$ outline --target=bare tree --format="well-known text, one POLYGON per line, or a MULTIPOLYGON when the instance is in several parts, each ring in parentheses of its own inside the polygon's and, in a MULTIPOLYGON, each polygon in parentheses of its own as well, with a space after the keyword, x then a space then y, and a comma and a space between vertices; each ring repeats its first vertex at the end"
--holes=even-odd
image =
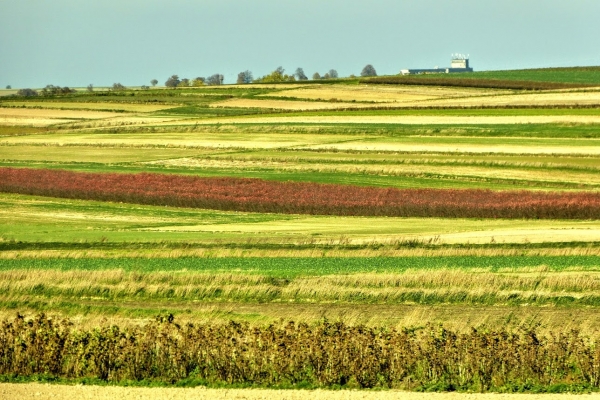
POLYGON ((366 76, 377 76, 377 74, 375 68, 370 64, 369 64, 365 66, 361 72, 361 76, 365 77, 366 76))
POLYGON ((317 72, 315 72, 312 76, 312 80, 317 80, 321 79, 321 77, 319 73, 317 72))
POLYGON ((328 73, 330 78, 338 78, 338 73, 335 69, 331 69, 328 73))
POLYGON ((308 80, 308 78, 305 74, 303 70, 303 68, 298 67, 295 72, 294 74, 300 82, 301 81, 308 80))
POLYGON ((171 75, 173 76, 169 77, 165 83, 165 86, 168 87, 173 88, 178 86, 180 82, 178 75, 171 75))
POLYGON ((89 84, 86 89, 87 89, 87 91, 91 93, 92 91, 93 93, 94 87, 93 89, 93 84, 89 84))
POLYGON ((239 84, 248 84, 252 82, 253 80, 253 76, 251 71, 247 70, 242 72, 241 72, 238 74, 237 81, 235 81, 239 84))
POLYGON ((158 80, 156 79, 152 79, 150 82, 154 88, 158 83, 158 80))

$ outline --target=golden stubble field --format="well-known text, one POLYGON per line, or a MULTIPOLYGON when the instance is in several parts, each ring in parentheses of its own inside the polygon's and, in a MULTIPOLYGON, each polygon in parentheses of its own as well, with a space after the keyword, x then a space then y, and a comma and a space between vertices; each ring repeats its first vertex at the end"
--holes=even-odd
POLYGON ((487 393, 483 394, 475 393, 419 393, 389 390, 390 391, 368 391, 346 390, 333 391, 323 390, 282 390, 260 389, 211 389, 202 387, 192 388, 148 388, 77 385, 73 386, 41 384, 37 383, 13 384, 0 383, 0 398, 7 399, 34 400, 69 400, 74 399, 107 400, 119 399, 126 400, 158 399, 169 400, 266 400, 270 399, 285 400, 389 400, 393 399, 412 400, 568 400, 580 398, 591 399, 600 399, 600 394, 573 395, 569 394, 509 394, 487 393))
POLYGON ((513 93, 510 91, 504 90, 449 87, 419 86, 383 85, 361 84, 356 86, 344 85, 317 85, 286 90, 268 94, 263 96, 304 99, 322 101, 338 100, 348 102, 354 101, 359 102, 390 103, 399 102, 397 103, 416 102, 427 100, 480 96, 486 96, 513 93))
POLYGON ((44 126, 61 123, 70 122, 74 120, 93 119, 102 119, 106 118, 117 117, 122 115, 114 112, 98 111, 74 110, 46 109, 16 108, 0 108, 0 125, 16 125, 39 126, 44 126))
POLYGON ((341 85, 325 85, 311 86, 278 91, 253 98, 239 98, 213 103, 212 107, 261 108, 287 110, 324 110, 329 109, 387 107, 393 108, 414 107, 477 107, 486 106, 490 107, 505 106, 571 106, 582 105, 591 106, 600 104, 600 89, 594 88, 583 90, 566 90, 527 92, 493 89, 438 87, 432 86, 374 85, 362 84, 357 86, 341 85), (282 98, 277 100, 272 98, 282 98))
MULTIPOLYGON (((142 114, 124 114, 121 112, 81 109, 31 108, 20 108, 0 107, 0 125, 7 126, 26 126, 41 127, 53 125, 70 123, 93 122, 94 124, 87 127, 96 127, 122 125, 171 121, 177 118, 169 117, 153 117, 142 114)), ((134 108, 139 108, 141 105, 134 105, 134 108)), ((122 107, 115 110, 123 110, 122 107)))

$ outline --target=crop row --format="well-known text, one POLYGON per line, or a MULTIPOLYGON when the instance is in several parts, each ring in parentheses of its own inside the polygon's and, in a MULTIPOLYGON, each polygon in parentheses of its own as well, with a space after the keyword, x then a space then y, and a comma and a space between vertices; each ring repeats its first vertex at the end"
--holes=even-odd
POLYGON ((363 388, 388 387, 411 389, 434 387, 445 389, 486 390, 565 384, 593 387, 600 386, 600 349, 597 338, 582 337, 576 330, 544 336, 530 329, 518 332, 473 330, 461 334, 439 327, 428 326, 421 330, 399 330, 377 327, 353 326, 325 321, 313 326, 291 322, 261 327, 231 322, 227 324, 176 324, 172 316, 160 317, 147 325, 130 327, 108 326, 78 330, 68 320, 56 321, 42 314, 28 320, 20 315, 13 319, 0 321, 0 374, 12 376, 49 375, 62 378, 93 378, 114 382, 126 380, 158 380, 170 383, 193 379, 212 384, 296 385, 328 387, 349 385, 363 388))
POLYGON ((496 191, 472 189, 455 190, 445 189, 406 189, 363 187, 302 182, 280 182, 241 178, 210 178, 144 173, 137 174, 85 173, 57 170, 0 168, 0 191, 4 192, 78 199, 122 202, 143 204, 253 212, 331 215, 419 217, 570 219, 597 219, 600 215, 600 192, 561 193, 520 191, 496 191))

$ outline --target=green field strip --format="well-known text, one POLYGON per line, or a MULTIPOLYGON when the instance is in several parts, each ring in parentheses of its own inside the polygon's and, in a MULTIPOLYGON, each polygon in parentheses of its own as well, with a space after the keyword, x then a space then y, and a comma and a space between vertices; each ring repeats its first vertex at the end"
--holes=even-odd
POLYGON ((186 159, 210 161, 214 160, 250 162, 278 162, 296 165, 325 164, 334 166, 339 164, 366 165, 439 165, 473 166, 495 168, 513 168, 558 171, 595 171, 600 169, 598 156, 582 155, 508 154, 490 153, 415 152, 387 151, 381 152, 365 150, 318 150, 285 148, 269 149, 259 149, 241 148, 237 149, 199 148, 139 147, 134 146, 54 145, 47 143, 38 143, 34 145, 9 144, 0 145, 0 159, 7 161, 58 162, 73 163, 94 163, 121 164, 152 161, 186 159))
MULTIPOLYGON (((81 162, 75 163, 34 161, 0 161, 0 167, 61 169, 82 172, 101 172, 134 173, 146 172, 176 174, 203 177, 226 177, 253 178, 285 182, 289 181, 362 186, 404 188, 475 189, 506 190, 578 191, 585 190, 598 190, 598 185, 594 183, 597 175, 592 170, 587 174, 589 183, 571 182, 561 179, 561 175, 552 175, 550 179, 544 179, 544 174, 552 174, 553 170, 542 170, 540 176, 534 175, 534 179, 518 179, 508 176, 501 176, 491 173, 492 177, 488 176, 458 175, 454 173, 426 172, 399 172, 392 174, 383 171, 367 173, 356 167, 354 172, 337 171, 333 168, 324 169, 298 168, 270 168, 233 166, 229 168, 203 167, 190 165, 182 166, 180 160, 174 159, 172 166, 163 161, 143 164, 135 163, 110 164, 81 162)), ((507 168, 500 168, 499 171, 511 171, 507 168)))
POLYGON ((0 239, 7 241, 12 240, 30 242, 64 242, 68 243, 87 242, 158 242, 163 241, 209 243, 226 242, 263 241, 267 243, 305 243, 308 239, 320 244, 340 239, 351 243, 393 243, 400 240, 435 240, 441 243, 473 243, 588 242, 600 241, 600 221, 468 219, 360 217, 341 217, 225 212, 197 209, 189 209, 48 198, 20 195, 0 194, 0 239))
POLYGON ((8 160, 57 163, 55 162, 78 163, 90 163, 111 164, 120 163, 143 162, 185 157, 197 157, 207 155, 216 155, 222 152, 228 152, 212 148, 208 149, 164 148, 153 148, 86 146, 52 146, 30 145, 0 145, 0 160, 8 160))
POLYGON ((337 133, 298 133, 294 132, 260 133, 247 134, 242 132, 204 132, 200 135, 194 132, 182 133, 131 133, 123 134, 101 133, 59 133, 22 136, 13 136, 0 138, 0 145, 105 146, 128 146, 198 148, 246 148, 250 149, 279 148, 305 146, 313 146, 329 147, 341 150, 353 150, 347 146, 353 141, 357 150, 436 152, 468 152, 532 154, 600 154, 600 138, 550 137, 518 137, 493 135, 493 137, 477 136, 479 132, 471 130, 469 136, 463 135, 451 136, 439 135, 434 131, 418 131, 406 136, 362 135, 357 138, 355 134, 337 133))
POLYGON ((198 258, 194 257, 174 258, 55 258, 33 259, 0 259, 0 271, 21 270, 99 271, 104 270, 119 270, 144 273, 156 272, 201 273, 240 273, 279 277, 289 277, 371 273, 384 274, 421 270, 430 271, 443 269, 501 273, 518 272, 522 270, 543 275, 545 270, 555 271, 600 272, 600 256, 503 256, 459 256, 411 257, 346 257, 338 258, 290 257, 198 258))
POLYGON ((289 303, 418 304, 516 305, 600 306, 600 287, 597 282, 600 271, 600 257, 570 256, 550 257, 427 257, 329 258, 227 258, 75 259, 36 259, 0 260, 0 299, 12 297, 13 301, 41 301, 64 302, 98 300, 142 301, 147 300, 170 302, 285 302, 289 303), (582 287, 582 280, 590 281, 582 287))
POLYGON ((403 137, 407 136, 464 137, 513 137, 536 138, 600 138, 597 124, 491 124, 487 125, 445 124, 434 125, 430 124, 403 124, 357 123, 347 124, 342 121, 330 124, 312 123, 258 123, 238 124, 234 122, 222 123, 216 120, 211 124, 206 124, 166 125, 133 126, 90 131, 100 133, 136 134, 147 133, 152 134, 161 133, 169 135, 176 133, 188 134, 193 131, 198 135, 221 133, 234 133, 239 135, 270 134, 279 135, 283 134, 356 135, 367 137, 374 136, 382 136, 403 137))
MULTIPOLYGON (((596 66, 588 67, 545 68, 535 69, 509 70, 487 71, 476 71, 465 76, 458 74, 451 74, 442 76, 448 80, 465 78, 474 79, 488 79, 511 80, 541 82, 576 83, 596 85, 600 86, 600 68, 596 66)), ((426 75, 420 75, 419 78, 423 77, 435 79, 439 77, 435 75, 430 76, 426 75)))
POLYGON ((159 146, 189 148, 199 147, 204 148, 208 147, 219 148, 243 147, 248 148, 273 148, 335 142, 336 141, 356 139, 351 136, 338 135, 298 134, 266 134, 250 136, 238 133, 223 133, 213 132, 212 134, 180 133, 167 134, 163 133, 147 134, 129 134, 125 135, 105 133, 60 133, 44 135, 36 135, 0 138, 0 144, 10 144, 31 145, 42 144, 57 145, 100 146, 104 145, 113 146, 159 146))

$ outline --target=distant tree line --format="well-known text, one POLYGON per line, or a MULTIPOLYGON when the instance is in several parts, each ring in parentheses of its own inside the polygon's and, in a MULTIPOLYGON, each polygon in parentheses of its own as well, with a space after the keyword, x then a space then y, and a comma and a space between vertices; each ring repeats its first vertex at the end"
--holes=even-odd
POLYGON ((45 87, 39 91, 34 90, 30 88, 25 88, 17 90, 17 96, 29 97, 38 96, 48 96, 65 95, 77 92, 76 90, 65 86, 66 87, 55 86, 50 84, 45 87))
MULTIPOLYGON (((283 82, 306 81, 309 79, 302 68, 298 67, 293 74, 286 74, 284 68, 280 66, 267 75, 254 79, 253 74, 249 69, 238 73, 236 83, 238 84, 261 83, 278 83, 283 82)), ((210 85, 216 85, 223 84, 223 75, 216 74, 208 78, 197 78, 190 83, 188 80, 184 79, 179 80, 178 76, 174 75, 166 81, 165 86, 170 87, 202 86, 203 84, 210 85)), ((336 79, 340 77, 336 69, 331 69, 323 75, 316 72, 312 75, 312 80, 329 79, 336 79)), ((361 76, 378 76, 375 69, 370 63, 362 69, 361 76)), ((356 75, 349 75, 353 78, 356 75)), ((153 86, 156 84, 152 81, 153 86)))
MULTIPOLYGON (((165 86, 169 88, 186 87, 200 87, 206 85, 222 85, 224 82, 224 75, 216 73, 206 78, 204 77, 197 77, 191 80, 187 78, 182 78, 180 79, 178 75, 173 75, 166 80, 165 86)), ((157 82, 155 79, 151 81, 151 82, 154 87, 157 82)))
MULTIPOLYGON (((306 81, 309 79, 302 68, 298 67, 293 74, 286 74, 284 68, 280 66, 270 73, 264 76, 254 79, 252 72, 248 70, 238 73, 236 84, 263 83, 278 83, 283 82, 306 81)), ((199 87, 207 85, 220 85, 224 84, 224 75, 217 73, 207 77, 197 77, 193 79, 181 78, 177 75, 170 76, 165 82, 165 87, 170 88, 199 87)), ((37 96, 51 96, 71 94, 76 92, 76 90, 68 87, 62 87, 49 84, 38 92, 38 91, 28 88, 18 90, 17 95, 26 97, 37 96)), ((312 80, 329 79, 336 79, 340 77, 338 73, 335 69, 331 69, 323 75, 316 71, 312 76, 312 80)), ((378 76, 375 69, 371 64, 367 64, 362 70, 360 74, 363 77, 378 76)), ((115 83, 108 89, 112 91, 122 91, 128 89, 120 83, 115 83)), ((94 86, 90 83, 86 88, 87 92, 94 92, 94 86)), ((158 79, 152 79, 150 82, 153 88, 158 84, 158 79)), ((147 90, 151 88, 146 85, 142 85, 140 89, 147 90)), ((5 89, 11 89, 11 85, 7 85, 5 89)), ((354 74, 349 76, 353 78, 354 74)))

